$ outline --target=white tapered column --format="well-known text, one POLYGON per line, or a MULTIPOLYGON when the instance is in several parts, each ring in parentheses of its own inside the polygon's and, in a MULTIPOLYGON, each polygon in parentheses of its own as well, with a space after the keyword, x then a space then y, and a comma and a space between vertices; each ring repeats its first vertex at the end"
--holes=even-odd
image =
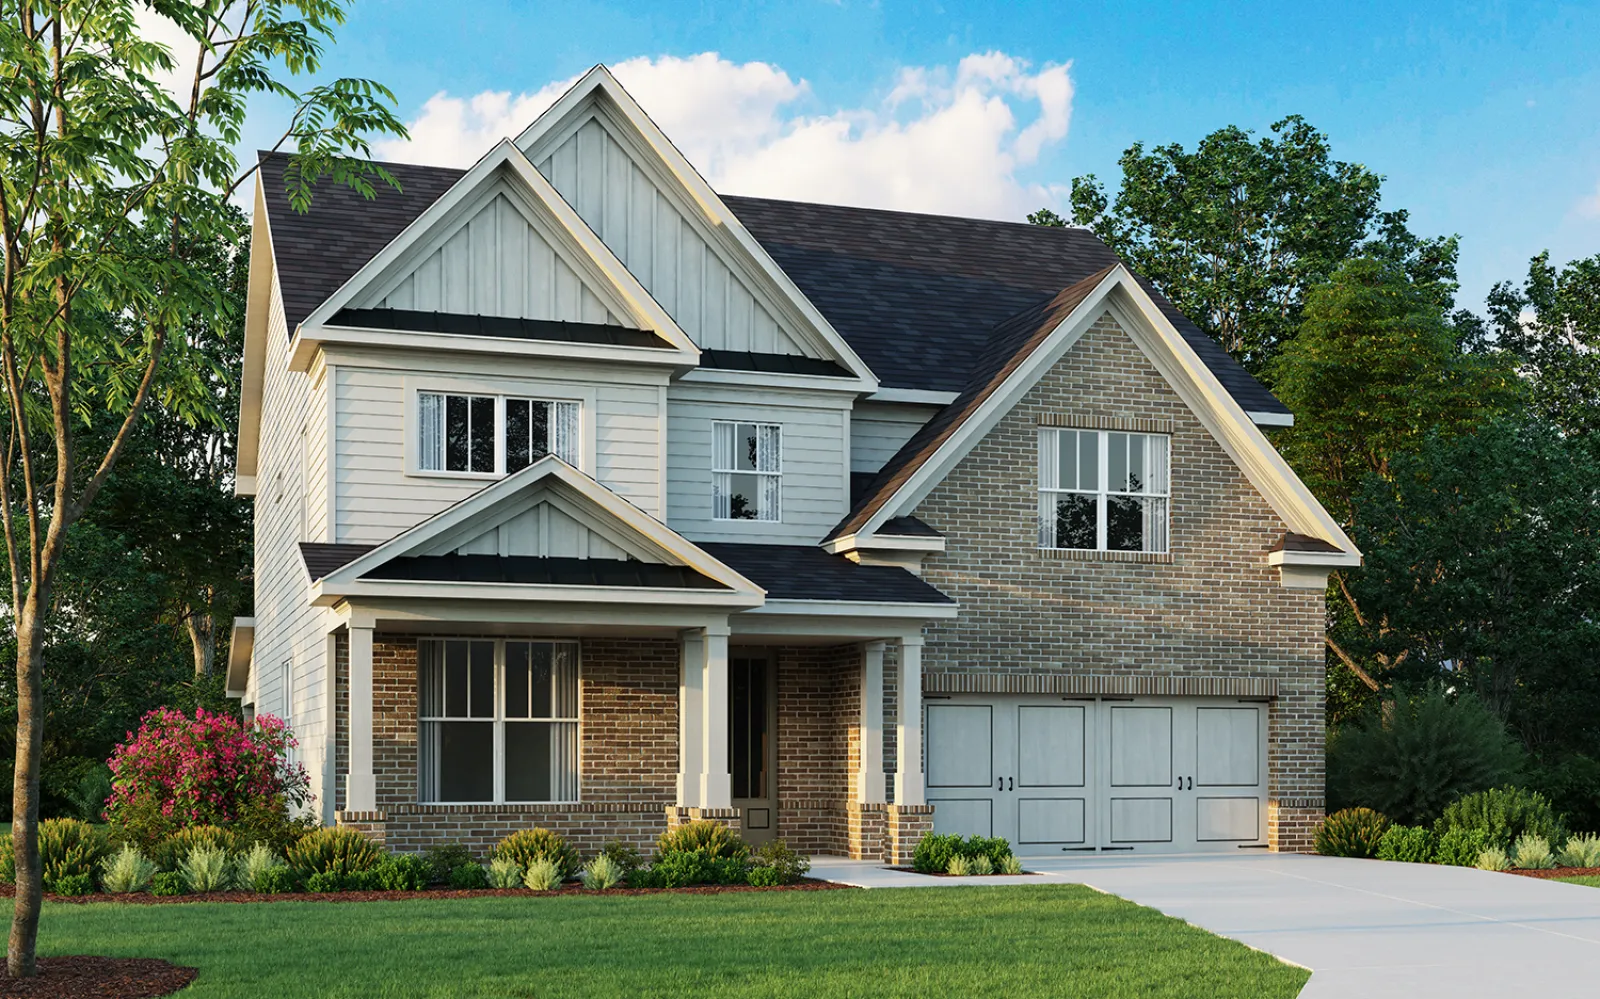
POLYGON ((729 764, 729 699, 728 625, 722 623, 704 629, 704 682, 702 704, 702 730, 704 734, 701 753, 703 768, 699 806, 708 809, 731 809, 731 776, 729 764))
POLYGON ((352 624, 349 628, 349 772, 347 779, 345 806, 346 811, 373 811, 377 809, 373 751, 373 629, 352 624))
POLYGON ((883 762, 883 665, 886 642, 867 642, 862 648, 861 688, 859 730, 860 735, 859 768, 857 784, 857 800, 862 803, 882 803, 886 801, 886 783, 883 762))
POLYGON ((900 647, 897 723, 897 769, 895 785, 895 804, 901 806, 926 804, 922 751, 922 662, 923 636, 919 633, 902 637, 900 647))
POLYGON ((703 730, 705 646, 703 632, 697 628, 681 632, 679 707, 679 768, 677 776, 677 806, 694 808, 700 804, 702 764, 701 752, 705 736, 703 730))

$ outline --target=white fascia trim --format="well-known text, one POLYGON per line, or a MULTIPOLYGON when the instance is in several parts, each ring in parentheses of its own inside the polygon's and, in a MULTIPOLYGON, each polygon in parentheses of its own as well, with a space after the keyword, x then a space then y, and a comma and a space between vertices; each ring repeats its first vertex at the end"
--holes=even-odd
POLYGON ((312 604, 322 606, 331 606, 343 600, 369 598, 399 598, 438 601, 452 600, 533 601, 562 604, 647 605, 669 605, 701 608, 714 607, 738 610, 762 606, 762 598, 759 594, 730 590, 695 590, 672 588, 581 586, 553 584, 489 583, 461 583, 403 580, 361 580, 331 585, 325 578, 312 586, 312 604))
POLYGON ((1330 569, 1359 567, 1363 561, 1359 553, 1346 552, 1310 552, 1277 550, 1268 553, 1267 564, 1271 566, 1300 566, 1330 569))
POLYGON ((302 325, 291 352, 289 366, 294 371, 308 370, 319 349, 326 345, 391 348, 505 355, 517 357, 554 358, 587 361, 608 361, 669 366, 676 369, 695 362, 695 358, 682 350, 520 339, 413 331, 401 331, 330 325, 316 326, 302 325))
POLYGON ((246 322, 240 386, 241 390, 234 491, 237 496, 255 496, 262 405, 270 320, 271 299, 275 292, 275 268, 269 216, 266 210, 264 184, 258 170, 252 218, 252 230, 247 291, 246 322))
POLYGON ((597 64, 514 140, 515 145, 535 160, 534 149, 597 91, 603 93, 632 126, 684 190, 714 224, 714 231, 730 238, 759 269, 802 318, 856 376, 875 390, 879 382, 873 372, 772 258, 657 125, 645 113, 603 64, 597 64))
POLYGON ((1283 427, 1293 427, 1295 420, 1293 413, 1281 413, 1258 411, 1246 411, 1246 415, 1256 426, 1283 427))
POLYGON ((301 325, 305 328, 325 327, 330 319, 424 238, 481 184, 490 183, 502 165, 523 182, 534 203, 545 210, 577 247, 584 252, 601 275, 610 281, 626 310, 641 327, 655 331, 689 358, 691 363, 698 358, 698 347, 551 185, 511 140, 502 139, 447 191, 305 319, 301 325))
POLYGON ((874 617, 914 618, 923 620, 952 619, 959 616, 959 606, 955 603, 883 602, 861 602, 826 600, 769 600, 753 612, 761 614, 807 616, 874 617))
POLYGON ((242 698, 246 693, 253 653, 255 622, 254 617, 235 617, 233 622, 226 675, 225 696, 232 698, 242 698))
POLYGON ((956 392, 899 388, 879 388, 871 394, 864 397, 863 402, 905 403, 921 405, 943 406, 953 402, 960 394, 956 392))
POLYGON ((794 374, 697 367, 682 374, 677 380, 686 383, 721 384, 754 387, 837 392, 854 395, 870 390, 868 383, 859 378, 794 374))
POLYGON ((833 555, 860 550, 885 550, 935 552, 946 551, 946 539, 940 536, 871 535, 859 532, 822 542, 821 548, 833 555))

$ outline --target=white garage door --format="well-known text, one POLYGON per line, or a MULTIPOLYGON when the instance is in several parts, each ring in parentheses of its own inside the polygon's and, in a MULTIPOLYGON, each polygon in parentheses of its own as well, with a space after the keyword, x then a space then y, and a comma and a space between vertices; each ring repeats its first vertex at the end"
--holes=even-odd
POLYGON ((1177 852, 1255 848, 1265 845, 1267 703, 1215 698, 1174 698, 1006 696, 930 698, 925 707, 927 796, 935 809, 935 831, 1006 837, 1021 854, 1112 851, 1177 852))

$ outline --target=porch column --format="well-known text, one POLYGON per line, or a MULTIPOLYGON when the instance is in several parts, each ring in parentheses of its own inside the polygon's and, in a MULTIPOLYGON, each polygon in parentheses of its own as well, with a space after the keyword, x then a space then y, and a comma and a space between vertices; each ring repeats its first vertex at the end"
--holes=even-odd
POLYGON ((900 644, 897 725, 897 771, 895 785, 895 802, 897 806, 920 805, 926 804, 922 755, 922 678, 921 657, 924 641, 921 633, 902 636, 900 644))
POLYGON ((349 628, 349 769, 344 807, 348 811, 373 811, 377 809, 373 754, 373 628, 360 626, 352 622, 349 628))
POLYGON ((700 805, 701 765, 701 751, 704 738, 703 730, 705 642, 701 630, 693 629, 681 632, 679 703, 679 769, 676 777, 677 805, 681 807, 696 807, 700 805))
POLYGON ((867 642, 862 648, 861 690, 859 732, 860 743, 857 788, 857 800, 862 803, 882 803, 886 801, 886 784, 882 756, 883 734, 883 663, 886 642, 867 642))
POLYGON ((702 708, 701 783, 699 806, 708 809, 731 809, 731 776, 729 762, 729 677, 728 647, 729 627, 725 621, 703 629, 704 653, 703 658, 704 666, 702 708))

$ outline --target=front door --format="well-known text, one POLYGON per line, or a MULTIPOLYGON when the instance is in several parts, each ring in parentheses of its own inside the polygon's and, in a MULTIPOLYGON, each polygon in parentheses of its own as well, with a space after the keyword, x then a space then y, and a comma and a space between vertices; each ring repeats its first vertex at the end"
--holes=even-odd
POLYGON ((776 828, 775 789, 775 678, 771 658, 764 654, 747 654, 736 651, 730 655, 729 723, 732 805, 741 810, 742 835, 747 842, 758 845, 774 838, 776 828))

